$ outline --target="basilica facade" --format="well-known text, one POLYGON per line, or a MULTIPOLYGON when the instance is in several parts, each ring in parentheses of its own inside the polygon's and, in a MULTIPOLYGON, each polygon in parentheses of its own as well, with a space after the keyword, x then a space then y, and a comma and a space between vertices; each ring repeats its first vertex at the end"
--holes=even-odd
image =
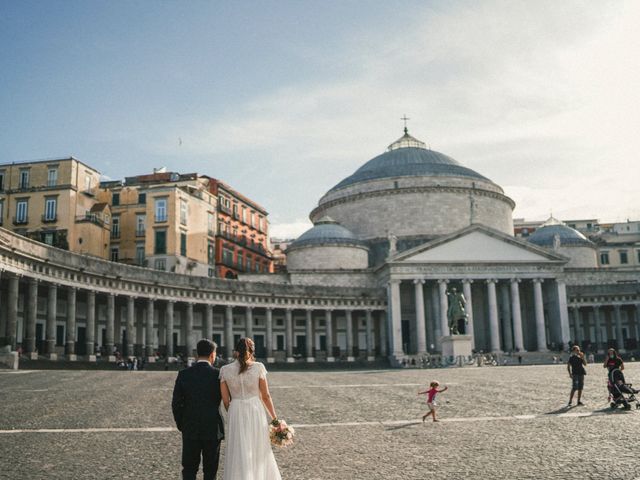
POLYGON ((258 356, 270 362, 367 361, 388 357, 394 366, 411 357, 440 354, 442 337, 448 335, 448 299, 454 289, 465 296, 468 316, 467 330, 474 350, 495 353, 561 351, 576 342, 595 352, 613 346, 623 351, 637 349, 640 336, 640 269, 599 269, 594 245, 579 232, 551 218, 526 240, 514 237, 512 215, 515 204, 496 183, 446 155, 429 149, 406 131, 402 137, 327 192, 309 216, 315 225, 287 247, 287 272, 243 274, 236 280, 197 277, 120 264, 56 249, 5 230, 0 231, 0 303, 0 338, 32 356, 77 359, 81 354, 93 359, 97 349, 109 356, 116 350, 128 355, 144 354, 152 360, 159 356, 192 355, 197 338, 206 337, 218 341, 227 357, 240 335, 255 338, 258 356))

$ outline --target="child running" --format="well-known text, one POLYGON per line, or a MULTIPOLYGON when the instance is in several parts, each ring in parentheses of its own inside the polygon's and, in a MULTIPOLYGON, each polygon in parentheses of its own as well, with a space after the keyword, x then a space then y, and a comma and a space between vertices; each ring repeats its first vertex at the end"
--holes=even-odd
POLYGON ((423 392, 418 392, 418 395, 423 394, 427 394, 427 405, 430 411, 422 417, 423 423, 429 415, 433 416, 433 422, 440 421, 436 419, 436 395, 447 390, 448 388, 446 385, 443 389, 438 389, 439 385, 440 385, 438 381, 432 381, 430 384, 430 389, 423 392))

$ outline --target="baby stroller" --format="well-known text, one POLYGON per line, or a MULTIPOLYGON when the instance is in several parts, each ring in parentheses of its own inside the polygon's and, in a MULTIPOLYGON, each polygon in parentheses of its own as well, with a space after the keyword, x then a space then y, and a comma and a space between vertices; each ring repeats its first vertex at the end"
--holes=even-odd
POLYGON ((636 409, 640 409, 640 401, 636 398, 636 394, 640 393, 640 391, 633 388, 631 383, 627 384, 622 371, 616 368, 611 370, 608 375, 608 386, 610 406, 613 410, 614 409, 621 405, 625 410, 631 410, 631 403, 635 403, 636 409))

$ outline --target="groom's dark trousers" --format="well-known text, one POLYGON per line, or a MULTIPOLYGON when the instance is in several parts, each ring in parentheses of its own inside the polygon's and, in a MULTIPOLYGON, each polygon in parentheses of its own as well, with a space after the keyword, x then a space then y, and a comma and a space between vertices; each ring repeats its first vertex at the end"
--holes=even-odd
POLYGON ((219 379, 219 370, 213 367, 207 362, 198 361, 195 365, 179 372, 173 392, 172 409, 177 428, 181 431, 183 440, 182 451, 183 480, 195 480, 202 459, 204 476, 204 480, 215 480, 218 468, 220 443, 224 436, 223 423, 219 413, 221 398, 219 379))

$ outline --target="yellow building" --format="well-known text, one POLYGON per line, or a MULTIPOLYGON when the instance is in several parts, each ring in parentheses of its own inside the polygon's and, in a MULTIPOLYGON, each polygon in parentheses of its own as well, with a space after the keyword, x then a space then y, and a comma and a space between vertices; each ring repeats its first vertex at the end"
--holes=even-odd
POLYGON ((96 199, 95 194, 100 182, 100 172, 74 158, 69 158, 0 164, 0 221, 2 226, 28 237, 65 250, 107 258, 109 249, 110 213, 109 205, 105 203, 99 204, 96 199))
POLYGON ((215 276, 215 234, 217 198, 208 191, 208 179, 194 174, 179 174, 171 172, 157 172, 152 174, 125 178, 124 182, 119 181, 103 182, 98 195, 99 200, 111 205, 112 217, 110 260, 184 274, 203 276, 215 276))

